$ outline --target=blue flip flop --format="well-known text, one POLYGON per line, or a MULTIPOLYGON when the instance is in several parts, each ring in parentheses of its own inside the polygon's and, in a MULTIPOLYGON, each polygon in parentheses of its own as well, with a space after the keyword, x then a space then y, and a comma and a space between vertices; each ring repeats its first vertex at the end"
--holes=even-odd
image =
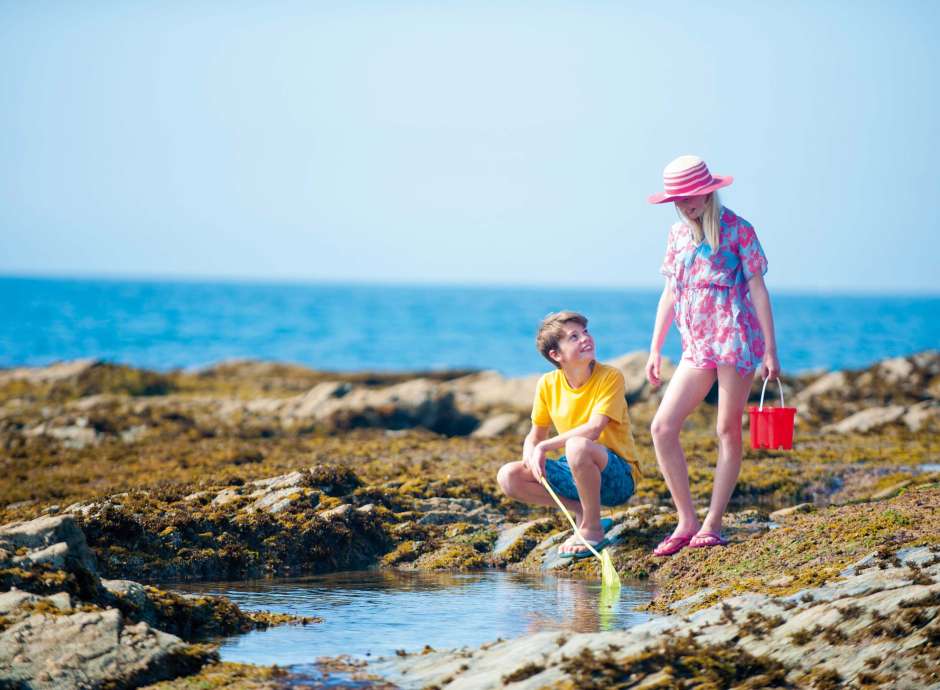
MULTIPOLYGON (((581 544, 582 548, 582 551, 567 553, 562 553, 558 554, 558 557, 563 559, 574 558, 582 558, 593 554, 588 550, 583 548, 583 544, 581 544)), ((600 523, 605 534, 610 530, 614 523, 613 518, 602 518, 600 523)), ((606 537, 600 541, 605 543, 599 548, 597 548, 598 552, 604 546, 610 545, 610 541, 606 537)))
MULTIPOLYGON (((582 550, 570 554, 570 558, 577 560, 589 557, 593 557, 594 554, 588 549, 581 544, 582 550)), ((599 552, 606 547, 611 544, 611 540, 606 537, 595 543, 591 544, 597 552, 599 552)))

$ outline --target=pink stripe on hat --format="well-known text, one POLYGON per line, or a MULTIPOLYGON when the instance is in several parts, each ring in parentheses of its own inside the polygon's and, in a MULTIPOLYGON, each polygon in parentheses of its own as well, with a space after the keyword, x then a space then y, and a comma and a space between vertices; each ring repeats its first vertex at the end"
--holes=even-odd
POLYGON ((733 178, 729 176, 713 176, 704 161, 697 156, 687 155, 675 159, 667 165, 663 172, 664 192, 650 197, 649 202, 654 203, 662 203, 673 200, 678 197, 694 196, 708 193, 717 189, 731 184, 733 178))

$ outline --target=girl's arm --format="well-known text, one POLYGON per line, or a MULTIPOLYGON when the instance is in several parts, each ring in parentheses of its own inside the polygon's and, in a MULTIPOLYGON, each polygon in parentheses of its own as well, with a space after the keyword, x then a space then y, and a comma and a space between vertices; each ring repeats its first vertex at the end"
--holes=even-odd
POLYGON ((762 274, 756 274, 748 280, 748 287, 765 342, 765 353, 763 359, 762 374, 763 378, 777 378, 780 373, 780 367, 777 352, 774 323, 769 295, 762 274))
POLYGON ((526 439, 526 448, 528 446, 530 438, 536 428, 545 430, 546 435, 531 446, 529 454, 525 459, 530 470, 538 480, 544 475, 544 468, 546 456, 549 451, 564 447, 568 439, 576 437, 581 437, 596 441, 609 422, 609 418, 605 415, 600 413, 593 413, 585 424, 580 425, 551 438, 547 438, 547 429, 543 427, 534 427, 526 439))
POLYGON ((654 325, 649 358, 646 367, 647 380, 655 387, 661 385, 661 349, 666 336, 674 318, 674 311, 675 297, 668 279, 659 300, 654 325))

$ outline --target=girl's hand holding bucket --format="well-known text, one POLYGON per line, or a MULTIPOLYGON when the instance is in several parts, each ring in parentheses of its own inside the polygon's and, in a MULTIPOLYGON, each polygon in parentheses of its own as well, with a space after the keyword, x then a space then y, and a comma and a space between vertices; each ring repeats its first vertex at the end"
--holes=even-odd
POLYGON ((778 358, 776 352, 772 349, 768 349, 764 355, 762 363, 762 378, 765 382, 769 379, 779 379, 780 373, 780 367, 778 358))

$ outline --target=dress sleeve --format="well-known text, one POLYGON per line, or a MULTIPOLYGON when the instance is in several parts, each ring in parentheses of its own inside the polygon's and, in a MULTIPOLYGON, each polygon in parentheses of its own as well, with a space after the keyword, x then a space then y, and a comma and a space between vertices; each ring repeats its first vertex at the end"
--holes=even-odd
POLYGON ((762 275, 767 272, 768 262, 765 254, 753 228, 749 223, 742 222, 738 229, 738 237, 737 250, 745 280, 749 280, 756 275, 762 275))
POLYGON ((628 417, 628 409, 625 397, 625 387, 623 375, 619 370, 615 369, 609 372, 598 388, 597 396, 593 404, 591 414, 602 414, 619 423, 624 423, 628 417))
POLYGON ((666 253, 660 269, 661 274, 668 277, 675 277, 675 256, 676 252, 675 231, 675 226, 671 226, 668 235, 666 253))
POLYGON ((548 427, 552 424, 547 397, 547 376, 542 376, 539 380, 534 398, 531 418, 532 422, 535 426, 548 427))

